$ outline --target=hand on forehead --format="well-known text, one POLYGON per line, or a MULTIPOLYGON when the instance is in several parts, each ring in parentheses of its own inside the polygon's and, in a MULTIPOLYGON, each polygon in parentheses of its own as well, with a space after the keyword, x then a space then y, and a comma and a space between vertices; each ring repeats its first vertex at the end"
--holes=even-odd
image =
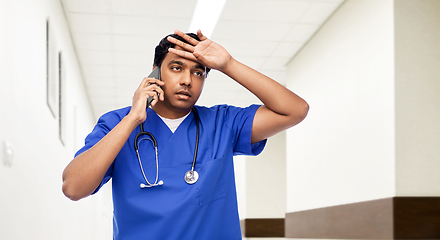
MULTIPOLYGON (((169 56, 166 64, 170 65, 171 64, 178 64, 184 66, 193 65, 194 63, 194 68, 198 68, 204 70, 202 71, 206 71, 206 66, 198 60, 194 58, 185 58, 187 57, 180 55, 182 54, 177 54, 172 51, 169 51, 169 56), (190 65, 188 62, 188 61, 192 63, 190 65)), ((173 49, 176 51, 186 52, 186 50, 176 45, 173 49)))
POLYGON ((180 40, 170 36, 167 37, 167 40, 176 45, 174 48, 169 48, 173 50, 169 51, 171 52, 178 55, 193 61, 197 62, 197 58, 194 56, 195 46, 197 46, 199 42, 199 41, 180 31, 176 30, 175 33, 187 41, 189 43, 186 43, 180 40))
POLYGON ((211 69, 224 70, 232 58, 228 51, 218 44, 212 41, 202 34, 199 29, 196 36, 201 40, 199 41, 184 33, 180 31, 175 31, 176 34, 184 39, 187 43, 172 37, 169 37, 166 39, 172 43, 176 44, 176 48, 168 48, 169 52, 173 53, 187 59, 200 63, 206 67, 211 69))

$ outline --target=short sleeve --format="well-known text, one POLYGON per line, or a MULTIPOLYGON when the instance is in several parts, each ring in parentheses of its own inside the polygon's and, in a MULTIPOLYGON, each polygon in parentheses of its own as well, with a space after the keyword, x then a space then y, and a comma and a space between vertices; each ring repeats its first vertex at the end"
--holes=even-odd
MULTIPOLYGON (((92 147, 104 137, 108 133, 120 122, 121 118, 115 113, 109 112, 100 117, 92 132, 87 136, 85 140, 85 145, 81 149, 76 152, 75 157, 86 151, 92 147)), ((114 163, 112 163, 105 175, 99 186, 95 190, 92 194, 98 192, 101 187, 111 179, 114 163)))
POLYGON ((226 124, 229 126, 234 133, 234 155, 257 155, 261 153, 265 146, 267 141, 266 139, 256 143, 252 144, 251 143, 252 127, 255 114, 258 109, 261 105, 252 105, 246 108, 242 108, 234 107, 230 106, 228 110, 228 119, 226 124))

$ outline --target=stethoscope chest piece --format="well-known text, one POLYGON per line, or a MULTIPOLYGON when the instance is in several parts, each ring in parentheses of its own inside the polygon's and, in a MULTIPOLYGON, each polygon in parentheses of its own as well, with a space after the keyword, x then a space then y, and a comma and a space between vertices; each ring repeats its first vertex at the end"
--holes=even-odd
POLYGON ((197 181, 199 177, 199 173, 198 175, 197 171, 190 170, 186 172, 185 177, 185 182, 189 184, 194 184, 196 181, 197 183, 197 181))

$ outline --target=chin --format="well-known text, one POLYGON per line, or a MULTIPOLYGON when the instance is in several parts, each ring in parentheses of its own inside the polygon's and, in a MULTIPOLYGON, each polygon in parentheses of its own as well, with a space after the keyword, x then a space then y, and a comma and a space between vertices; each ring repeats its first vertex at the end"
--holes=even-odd
POLYGON ((171 104, 173 108, 183 111, 187 111, 192 109, 192 108, 195 104, 195 102, 190 102, 184 101, 186 102, 179 101, 178 102, 171 104))

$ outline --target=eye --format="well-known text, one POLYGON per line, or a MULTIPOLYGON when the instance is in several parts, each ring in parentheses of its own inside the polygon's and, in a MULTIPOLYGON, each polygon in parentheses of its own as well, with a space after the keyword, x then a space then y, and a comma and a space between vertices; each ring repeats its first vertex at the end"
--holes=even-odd
POLYGON ((179 66, 172 66, 171 69, 175 71, 180 71, 181 69, 181 67, 179 66))
POLYGON ((204 72, 199 71, 195 71, 194 74, 200 77, 204 75, 204 72))

